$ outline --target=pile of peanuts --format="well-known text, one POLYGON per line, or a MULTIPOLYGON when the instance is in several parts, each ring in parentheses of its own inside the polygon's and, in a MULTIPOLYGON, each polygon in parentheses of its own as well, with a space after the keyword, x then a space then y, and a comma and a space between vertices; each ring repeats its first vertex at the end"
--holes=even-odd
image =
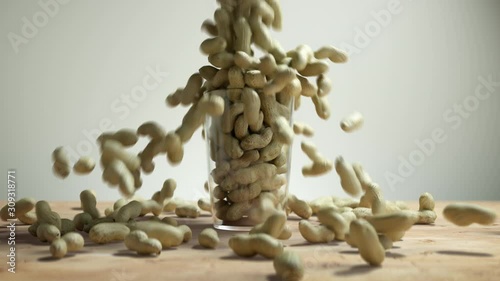
MULTIPOLYGON (((190 76, 184 88, 179 88, 165 99, 168 106, 190 106, 179 127, 170 133, 154 121, 144 123, 136 130, 127 129, 103 133, 98 139, 101 149, 102 179, 112 187, 117 187, 125 199, 120 199, 102 213, 96 208, 97 200, 94 191, 85 190, 80 193, 82 211, 72 219, 61 218, 46 201, 24 198, 15 202, 17 220, 30 225, 28 231, 41 241, 51 243, 50 252, 54 258, 63 258, 68 252, 80 250, 85 244, 81 232, 86 232, 92 242, 101 244, 121 241, 129 249, 141 255, 159 255, 163 249, 179 246, 192 238, 192 230, 186 225, 179 225, 173 217, 158 218, 164 212, 174 212, 179 217, 196 218, 204 210, 225 223, 253 226, 248 234, 239 234, 230 238, 229 246, 238 256, 249 257, 260 255, 273 260, 277 275, 284 280, 301 280, 304 274, 304 267, 299 254, 285 249, 282 241, 293 236, 286 216, 292 212, 302 218, 298 225, 300 233, 308 243, 327 243, 333 240, 344 241, 358 249, 362 259, 374 267, 382 264, 386 250, 392 248, 414 224, 432 224, 436 219, 432 194, 424 193, 419 197, 420 210, 409 210, 403 203, 384 200, 380 187, 374 182, 359 163, 349 163, 340 156, 333 161, 323 156, 311 141, 302 141, 301 148, 312 163, 303 167, 303 176, 320 176, 335 168, 344 192, 357 199, 327 196, 308 202, 286 192, 290 148, 294 135, 313 136, 315 130, 303 122, 291 123, 292 111, 299 109, 302 97, 310 98, 319 117, 326 120, 331 116, 327 97, 333 84, 326 74, 328 67, 327 59, 334 63, 345 63, 348 58, 344 52, 332 46, 324 46, 315 51, 305 44, 287 52, 270 35, 270 29, 281 30, 282 16, 279 0, 218 0, 220 7, 214 12, 214 21, 206 19, 201 28, 211 36, 199 45, 211 65, 206 65, 190 76), (155 170, 154 157, 164 154, 171 164, 181 163, 184 153, 183 146, 203 124, 213 168, 205 187, 215 201, 199 200, 196 204, 173 197, 177 185, 174 179, 166 179, 161 189, 148 200, 131 200, 132 195, 142 186, 142 173, 149 174, 155 170), (139 137, 150 138, 146 147, 137 155, 126 150, 138 142, 139 137), (260 58, 255 58, 253 46, 266 53, 260 58), (309 220, 315 214, 320 224, 309 220)), ((491 210, 468 204, 450 204, 443 211, 444 217, 456 225, 466 226, 472 223, 487 225, 495 222, 496 214, 491 210)), ((58 147, 53 153, 53 172, 65 179, 71 172, 71 163, 63 147, 58 147)), ((354 112, 340 121, 340 128, 349 134, 363 126, 363 114, 354 112)), ((205 248, 216 249, 220 241, 216 230, 207 227, 198 236, 198 243, 205 248)), ((72 166, 76 174, 88 174, 94 170, 96 162, 88 157, 82 157, 72 166)), ((0 212, 1 220, 9 220, 7 204, 0 212)))
MULTIPOLYGON (((301 45, 286 53, 279 43, 270 36, 270 29, 280 30, 282 17, 279 1, 220 1, 220 7, 214 12, 214 21, 206 20, 201 27, 211 36, 200 44, 200 51, 207 56, 210 64, 202 67, 188 79, 186 86, 169 95, 166 100, 169 106, 192 105, 177 132, 182 142, 190 138, 195 128, 204 122, 202 112, 210 116, 204 130, 210 149, 210 157, 214 163, 210 183, 214 202, 214 216, 225 224, 244 225, 253 225, 266 219, 261 212, 251 212, 259 208, 263 208, 270 200, 277 209, 283 209, 285 201, 289 153, 295 131, 311 136, 313 131, 307 126, 291 128, 291 110, 299 108, 301 96, 311 98, 319 117, 325 119, 331 117, 327 97, 332 87, 332 82, 325 73, 329 70, 325 58, 336 63, 345 63, 348 55, 332 46, 323 47, 315 52, 307 45, 301 45), (260 58, 254 57, 253 45, 266 54, 260 58), (310 80, 315 77, 315 83, 310 80)), ((332 169, 332 162, 318 155, 314 146, 309 146, 314 164, 304 168, 304 175, 320 175, 332 169)))

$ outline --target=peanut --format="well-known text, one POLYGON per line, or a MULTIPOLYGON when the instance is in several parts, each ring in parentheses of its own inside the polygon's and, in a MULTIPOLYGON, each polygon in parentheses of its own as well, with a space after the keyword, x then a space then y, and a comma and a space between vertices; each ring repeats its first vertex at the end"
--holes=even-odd
POLYGON ((299 230, 301 234, 308 242, 313 243, 327 243, 335 239, 335 233, 327 227, 323 225, 314 225, 310 222, 306 220, 301 220, 299 223, 299 230))
POLYGON ((325 62, 320 60, 312 59, 306 66, 306 67, 301 70, 297 71, 303 76, 317 76, 323 74, 328 71, 328 64, 325 62))
POLYGON ((446 206, 443 210, 443 214, 446 219, 456 225, 461 226, 467 226, 473 223, 484 225, 490 225, 494 223, 496 219, 496 215, 494 211, 490 209, 477 205, 473 204, 461 203, 453 203, 446 206))
POLYGON ((119 222, 125 223, 132 219, 136 218, 140 216, 143 208, 143 205, 139 202, 135 200, 133 200, 117 210, 116 214, 114 216, 114 221, 119 222))
MULTIPOLYGON (((254 57, 253 57, 246 53, 241 51, 237 51, 234 56, 233 58, 234 60, 234 64, 238 66, 243 69, 255 69, 259 68, 260 62, 260 60, 254 57)), ((258 88, 264 88, 262 87, 264 86, 260 87, 258 88)))
POLYGON ((93 219, 99 218, 101 215, 99 211, 96 207, 97 202, 96 199, 95 195, 89 190, 85 190, 80 193, 80 199, 83 212, 90 214, 93 219))
POLYGON ((361 185, 363 191, 365 191, 372 182, 372 180, 370 176, 365 172, 363 167, 361 164, 357 163, 353 163, 352 166, 353 169, 361 185))
POLYGON ((435 206, 434 198, 433 197, 430 193, 426 192, 419 197, 419 211, 428 210, 433 211, 435 206))
POLYGON ((302 71, 312 59, 313 57, 313 52, 311 48, 309 46, 305 45, 299 45, 295 50, 288 52, 288 56, 292 59, 291 62, 291 66, 295 69, 299 71, 302 71))
POLYGON ((141 230, 145 232, 149 238, 153 238, 157 239, 161 242, 163 249, 167 248, 179 246, 183 241, 185 232, 177 227, 169 225, 164 223, 151 221, 140 221, 142 222, 137 222, 135 226, 133 226, 131 230, 141 230))
POLYGON ((53 258, 63 258, 67 253, 67 243, 62 239, 58 239, 60 238, 53 240, 50 246, 50 252, 53 258))
POLYGON ((344 63, 348 61, 348 57, 347 53, 333 46, 324 46, 319 49, 315 52, 314 53, 315 58, 319 59, 323 59, 327 58, 331 61, 335 63, 344 63))
POLYGON ((264 148, 265 147, 269 145, 271 141, 273 136, 273 132, 271 128, 267 127, 259 134, 253 134, 249 135, 242 140, 240 144, 241 148, 245 151, 264 148))
POLYGON ((375 215, 370 217, 366 217, 365 220, 371 224, 378 233, 382 233, 384 234, 394 232, 404 232, 411 228, 414 223, 414 221, 410 215, 406 213, 402 212, 397 212, 399 213, 395 213, 384 215, 375 215))
POLYGON ((109 243, 117 241, 123 241, 130 231, 129 227, 123 224, 119 223, 111 223, 107 222, 105 223, 101 223, 94 226, 90 229, 89 236, 90 240, 94 242, 94 243, 103 244, 109 243))
POLYGON ((95 167, 96 163, 95 162, 92 158, 84 156, 85 157, 80 157, 78 161, 74 164, 73 169, 74 172, 78 174, 87 174, 91 172, 92 172, 95 167))
POLYGON ((69 175, 70 171, 70 162, 69 157, 66 150, 62 147, 58 147, 53 151, 52 156, 54 162, 53 165, 53 170, 56 175, 62 178, 66 178, 69 175))
POLYGON ((216 36, 218 35, 218 31, 216 26, 214 22, 208 19, 202 23, 201 29, 207 33, 208 34, 212 36, 216 36))
MULTIPOLYGON (((268 29, 258 16, 252 14, 248 20, 252 33, 252 39, 253 43, 262 49, 266 51, 270 51, 275 47, 273 39, 272 39, 268 29)), ((254 14, 254 12, 251 13, 254 14)))
MULTIPOLYGON (((194 103, 190 108, 182 120, 181 126, 176 129, 175 133, 180 139, 181 143, 184 143, 190 140, 195 131, 201 126, 205 118, 205 114, 201 109, 199 103, 194 103)), ((168 147, 167 148, 167 154, 169 151, 168 147)), ((173 139, 169 141, 173 141, 173 139)), ((167 147, 168 143, 167 141, 167 147)), ((168 133, 167 136, 168 138, 168 133)), ((175 136, 170 136, 173 137, 175 136)))
POLYGON ((186 225, 181 225, 177 227, 182 233, 183 235, 183 242, 189 242, 191 240, 192 236, 192 230, 186 225))
POLYGON ((243 202, 239 202, 231 204, 228 208, 227 211, 225 218, 228 221, 236 221, 242 218, 252 207, 252 203, 249 201, 245 201, 243 202))
POLYGON ((223 114, 225 101, 222 97, 216 95, 210 94, 204 94, 198 102, 199 104, 200 110, 211 116, 220 116, 223 114))
POLYGON ((217 233, 214 229, 210 228, 205 228, 207 229, 202 230, 198 236, 198 241, 201 246, 206 248, 215 249, 219 243, 221 241, 220 240, 217 233))
POLYGON ((32 219, 32 213, 28 214, 35 206, 36 200, 32 198, 23 198, 16 201, 14 205, 6 204, 0 211, 0 219, 4 221, 11 219, 17 218, 21 220, 20 218, 26 215, 30 217, 26 219, 30 220, 33 224, 32 219))
POLYGON ((128 147, 128 146, 132 146, 137 143, 138 139, 138 138, 135 131, 130 129, 122 129, 118 131, 113 133, 105 133, 101 134, 98 138, 98 142, 102 145, 109 140, 112 140, 119 143, 123 146, 128 147))
MULTIPOLYGON (((383 199, 381 191, 379 187, 376 183, 369 183, 365 188, 365 194, 360 198, 359 207, 371 208, 372 206, 372 202, 375 200, 379 201, 383 199)), ((358 175, 358 179, 360 178, 358 175)), ((353 167, 354 169, 354 164, 353 167)))
POLYGON ((241 97, 241 99, 244 105, 244 116, 246 120, 249 125, 255 126, 259 120, 260 106, 261 103, 258 95, 253 89, 245 87, 242 92, 241 97))
POLYGON ((177 164, 181 162, 183 158, 184 152, 182 144, 182 140, 178 134, 174 132, 169 132, 165 137, 166 148, 167 156, 168 161, 173 164, 177 164))
POLYGON ((299 199, 294 195, 293 194, 289 194, 288 196, 287 205, 290 207, 291 211, 298 215, 300 217, 304 219, 308 219, 312 214, 312 210, 310 206, 309 206, 307 202, 299 199))
POLYGON ((110 162, 104 169, 102 177, 104 181, 108 182, 111 186, 119 185, 120 191, 124 196, 130 197, 134 194, 135 190, 135 183, 134 176, 123 161, 116 159, 110 162))
POLYGON ((356 111, 341 120, 340 125, 341 129, 346 132, 350 133, 361 128, 364 122, 364 119, 362 114, 356 111))
POLYGON ((292 82, 292 80, 296 78, 296 73, 293 69, 288 67, 285 67, 281 69, 277 69, 273 80, 270 81, 264 86, 263 91, 265 95, 273 95, 277 93, 282 91, 288 84, 292 82))
POLYGON ((149 137, 153 140, 157 140, 162 139, 165 137, 166 133, 162 126, 157 123, 153 121, 148 121, 150 122, 146 122, 139 126, 136 133, 141 136, 147 136, 149 137))
POLYGON ((75 229, 80 230, 78 231, 83 231, 85 225, 86 225, 92 222, 92 216, 89 214, 84 212, 76 215, 74 217, 73 221, 75 225, 75 229))
POLYGON ((63 218, 62 220, 61 218, 61 229, 60 231, 61 235, 65 235, 67 233, 74 232, 76 229, 75 224, 72 220, 63 218))
POLYGON ((273 266, 277 274, 282 280, 287 281, 298 281, 302 279, 304 275, 304 266, 302 261, 299 255, 294 252, 288 251, 284 251, 284 252, 275 257, 273 262, 273 266))
POLYGON ((228 73, 228 81, 229 83, 228 88, 233 89, 242 89, 245 85, 243 73, 241 69, 237 66, 233 66, 229 68, 228 73))
POLYGON ((294 133, 297 134, 301 134, 307 137, 312 137, 314 134, 314 129, 310 126, 307 124, 300 122, 294 122, 293 127, 294 133))
POLYGON ((212 212, 210 200, 205 198, 200 198, 197 203, 198 207, 202 210, 208 212, 212 212))
POLYGON ((200 215, 200 211, 196 205, 189 203, 184 202, 184 203, 177 205, 175 209, 175 214, 179 217, 192 218, 196 218, 200 215))
POLYGON ((149 238, 145 232, 140 230, 134 230, 129 233, 125 238, 124 243, 129 250, 136 251, 140 255, 147 255, 154 254, 159 255, 162 249, 162 245, 159 240, 153 238, 149 238))
POLYGON ((320 209, 317 214, 318 220, 324 225, 335 233, 335 239, 343 241, 345 238, 345 234, 349 232, 349 225, 343 216, 338 213, 335 208, 329 207, 325 207, 327 208, 320 209))
POLYGON ((332 81, 324 74, 322 74, 318 76, 316 82, 318 88, 318 92, 317 93, 319 97, 322 97, 328 95, 332 88, 332 81))
POLYGON ((232 159, 230 162, 230 168, 231 170, 235 170, 248 167, 252 163, 257 161, 260 157, 259 151, 257 150, 247 150, 249 151, 245 151, 243 155, 238 159, 232 159))
POLYGON ((54 225, 59 231, 61 228, 61 219, 59 215, 55 212, 52 211, 48 202, 41 200, 43 201, 38 201, 35 206, 35 210, 37 218, 37 220, 40 224, 45 223, 52 225, 54 225))
POLYGON ((151 213, 155 216, 159 216, 163 210, 163 204, 159 204, 159 203, 153 200, 142 200, 141 202, 140 200, 141 208, 140 216, 143 216, 149 213, 151 213))
POLYGON ((200 51, 206 55, 210 55, 218 53, 225 50, 227 46, 226 40, 222 37, 218 36, 216 37, 207 39, 202 42, 200 46, 200 51))
POLYGON ((121 143, 112 139, 108 139, 103 143, 102 148, 103 153, 101 160, 106 167, 113 159, 115 159, 122 161, 130 171, 137 170, 140 166, 140 161, 139 157, 130 153, 126 151, 121 143))
POLYGON ((256 198, 261 192, 261 187, 258 185, 250 185, 248 186, 242 186, 233 190, 229 192, 227 196, 231 202, 237 203, 239 202, 243 202, 256 198))
POLYGON ((283 212, 279 212, 277 211, 276 213, 268 217, 263 223, 256 225, 250 230, 249 234, 264 233, 270 235, 271 237, 278 238, 282 233, 286 223, 286 214, 283 212))
POLYGON ((208 58, 209 62, 216 67, 224 69, 231 67, 234 63, 235 59, 233 54, 225 51, 223 51, 218 53, 210 55, 208 58))
POLYGON ((215 23, 217 28, 218 34, 221 38, 224 38, 227 43, 227 49, 230 50, 233 48, 233 42, 232 40, 233 36, 231 28, 232 23, 231 21, 231 17, 228 11, 220 8, 215 11, 214 15, 215 23))
POLYGON ((36 213, 34 212, 26 212, 28 213, 16 215, 18 220, 23 223, 29 225, 31 225, 37 221, 36 213))
POLYGON ((279 241, 272 237, 266 234, 259 233, 257 234, 247 234, 249 235, 242 234, 236 235, 230 238, 228 243, 230 248, 238 255, 244 257, 251 257, 257 254, 259 254, 267 258, 273 258, 283 252, 283 244, 279 241))
MULTIPOLYGON (((264 88, 267 83, 266 75, 262 74, 259 70, 249 70, 247 71, 246 71, 244 76, 245 84, 251 88, 256 89, 260 89, 264 88)), ((259 103, 260 105, 260 101, 259 99, 259 103)))
POLYGON ((43 222, 40 222, 40 223, 36 229, 36 235, 38 239, 42 242, 47 242, 45 241, 51 242, 56 239, 60 238, 61 234, 60 230, 54 225, 43 222))
POLYGON ((252 31, 249 24, 245 18, 244 17, 240 17, 235 21, 233 26, 234 30, 235 39, 234 44, 234 50, 237 51, 241 51, 251 55, 252 31))
POLYGON ((385 256, 385 250, 379 240, 377 233, 372 225, 366 221, 361 219, 357 219, 352 221, 350 225, 350 230, 349 239, 352 240, 355 245, 357 245, 359 252, 362 258, 371 265, 376 266, 381 265, 384 260, 385 256))
POLYGON ((52 256, 56 258, 61 258, 65 256, 67 252, 71 252, 78 251, 84 247, 84 240, 82 236, 78 233, 74 232, 71 232, 64 235, 59 239, 53 240, 50 247, 50 251, 52 256))
POLYGON ((274 18, 272 23, 272 27, 276 30, 278 31, 281 30, 282 26, 282 15, 281 8, 279 2, 279 0, 266 0, 266 1, 273 10, 274 12, 274 18))
POLYGON ((161 219, 162 222, 172 226, 178 226, 178 223, 174 218, 170 217, 163 217, 165 218, 161 219))
POLYGON ((297 79, 300 81, 302 90, 301 93, 302 96, 311 97, 311 98, 317 96, 319 97, 317 98, 321 98, 318 94, 318 89, 317 85, 310 82, 307 78, 300 75, 297 75, 297 79))
MULTIPOLYGON (((330 106, 328 102, 327 96, 320 97, 319 95, 315 94, 311 97, 311 99, 314 105, 316 113, 317 113, 318 117, 325 120, 329 119, 329 118, 331 114, 330 110, 330 106)), ((301 93, 304 94, 304 92, 301 93)))
POLYGON ((351 164, 345 162, 342 156, 338 156, 335 162, 335 168, 341 180, 341 185, 346 193, 352 196, 358 196, 362 189, 361 184, 358 179, 351 164))
POLYGON ((277 141, 283 144, 291 145, 292 143, 294 134, 292 129, 287 119, 283 116, 277 116, 279 117, 275 118, 271 124, 271 127, 275 136, 277 141))

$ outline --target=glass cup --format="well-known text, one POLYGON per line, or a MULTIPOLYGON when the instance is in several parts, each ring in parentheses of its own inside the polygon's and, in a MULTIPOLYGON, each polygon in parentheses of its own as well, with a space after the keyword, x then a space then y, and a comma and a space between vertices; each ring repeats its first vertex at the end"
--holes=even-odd
POLYGON ((291 143, 285 144, 271 125, 275 126, 272 121, 278 116, 284 116, 290 127, 292 126, 293 98, 278 94, 269 96, 257 91, 246 89, 231 89, 219 90, 203 93, 207 95, 218 95, 224 98, 225 103, 224 113, 219 117, 207 116, 204 127, 206 139, 209 174, 208 180, 212 209, 212 214, 215 228, 223 230, 248 231, 253 226, 264 221, 267 217, 277 210, 285 211, 288 191, 289 171, 291 160, 291 143), (245 91, 250 92, 249 96, 254 96, 253 107, 245 105, 241 100, 248 101, 245 91), (258 104, 257 95, 260 101, 260 110, 258 104))

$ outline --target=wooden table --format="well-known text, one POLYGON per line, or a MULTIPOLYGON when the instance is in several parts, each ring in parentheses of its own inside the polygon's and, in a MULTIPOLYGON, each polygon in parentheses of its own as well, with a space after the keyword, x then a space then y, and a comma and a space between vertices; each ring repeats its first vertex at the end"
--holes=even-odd
MULTIPOLYGON (((207 214, 197 219, 179 219, 179 223, 189 225, 193 231, 193 240, 174 249, 164 250, 159 257, 141 257, 127 250, 122 242, 98 246, 89 240, 87 234, 83 233, 86 240, 85 248, 81 251, 70 255, 61 260, 55 260, 50 257, 48 244, 40 242, 27 232, 27 226, 18 225, 16 231, 16 274, 8 273, 6 237, 9 233, 5 222, 1 222, 0 235, 0 280, 73 280, 98 281, 187 280, 279 280, 274 273, 272 261, 261 257, 241 258, 234 255, 227 245, 227 241, 234 232, 220 231, 221 243, 217 250, 206 250, 197 245, 198 232, 207 227, 211 227, 211 217, 207 214)), ((293 231, 292 239, 283 242, 288 248, 298 252, 305 262, 306 274, 303 280, 465 280, 500 280, 500 220, 491 226, 473 225, 469 227, 458 227, 450 224, 441 217, 441 211, 447 202, 438 202, 435 207, 439 217, 434 225, 417 225, 408 231, 402 241, 395 243, 395 247, 387 252, 385 261, 381 267, 371 267, 364 262, 355 249, 351 248, 344 242, 333 242, 326 244, 309 244, 303 239, 298 231, 298 217, 292 216, 288 219, 293 231)), ((79 202, 52 203, 54 210, 60 213, 62 217, 71 218, 79 211, 79 202)), ((500 215, 500 202, 473 202, 493 209, 500 215)), ((417 208, 417 202, 408 202, 411 208, 417 208)), ((111 202, 98 205, 103 210, 111 202)))

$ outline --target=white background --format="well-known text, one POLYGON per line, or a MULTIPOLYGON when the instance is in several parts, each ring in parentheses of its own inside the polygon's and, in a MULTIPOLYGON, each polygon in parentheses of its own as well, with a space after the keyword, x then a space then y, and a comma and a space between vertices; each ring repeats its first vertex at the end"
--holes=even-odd
MULTIPOLYGON (((329 98, 333 115, 327 122, 318 118, 309 100, 305 100, 294 120, 305 121, 317 129, 312 140, 330 160, 342 154, 347 161, 359 161, 384 190, 386 198, 413 200, 427 190, 440 200, 500 200, 500 194, 500 53, 500 1, 391 1, 316 1, 282 1, 284 20, 283 31, 274 35, 287 50, 306 43, 314 49, 327 44, 355 47, 348 64, 332 65, 328 75, 334 82, 334 89, 329 98), (350 134, 343 133, 338 125, 342 117, 357 109, 365 115, 365 124, 361 131, 350 134), (431 138, 434 130, 442 130, 447 138, 427 155, 420 153, 415 141, 431 138), (482 100, 474 98, 479 76, 498 82, 492 91, 480 90, 489 97, 482 100), (412 156, 424 155, 408 174, 397 170, 412 156), (466 118, 453 112, 455 104, 461 104, 470 101, 466 118), (399 182, 390 184, 386 178, 389 173, 401 177, 399 182), (383 21, 376 18, 390 12, 391 16, 383 21)), ((171 131, 179 125, 186 108, 166 108, 164 98, 178 87, 183 87, 189 76, 208 62, 197 48, 207 36, 199 30, 204 19, 211 18, 216 7, 216 1, 118 1, 74 0, 64 4, 29 38, 23 35, 23 17, 33 24, 33 17, 44 13, 38 1, 8 1, 0 1, 1 69, 0 81, 1 99, 1 141, 0 172, 15 167, 18 178, 17 194, 19 198, 27 196, 48 200, 78 200, 79 191, 88 188, 96 189, 99 200, 116 200, 120 193, 101 182, 100 167, 88 176, 71 175, 65 180, 58 179, 51 172, 51 153, 55 147, 63 145, 72 149, 83 148, 88 140, 84 133, 99 130, 99 122, 109 120, 115 128, 136 128, 145 121, 155 120, 171 131), (128 95, 148 74, 147 67, 169 73, 159 85, 125 114, 112 109, 112 105, 123 107, 122 95, 128 95), (13 34, 24 37, 25 41, 16 47, 9 38, 13 34)), ((181 166, 169 167, 164 157, 155 158, 157 168, 153 174, 146 176, 139 195, 148 197, 160 189, 165 178, 174 177, 178 183, 177 196, 195 200, 204 195, 203 184, 207 176, 205 147, 198 131, 185 148, 186 153, 181 166)), ((300 167, 309 162, 299 149, 301 138, 297 136, 294 145, 290 191, 309 200, 322 195, 344 195, 335 172, 316 178, 303 178, 300 167)), ((7 186, 3 183, 0 198, 5 200, 7 186)), ((138 151, 146 144, 142 140, 133 150, 138 151)), ((88 153, 97 159, 97 146, 88 153)))

